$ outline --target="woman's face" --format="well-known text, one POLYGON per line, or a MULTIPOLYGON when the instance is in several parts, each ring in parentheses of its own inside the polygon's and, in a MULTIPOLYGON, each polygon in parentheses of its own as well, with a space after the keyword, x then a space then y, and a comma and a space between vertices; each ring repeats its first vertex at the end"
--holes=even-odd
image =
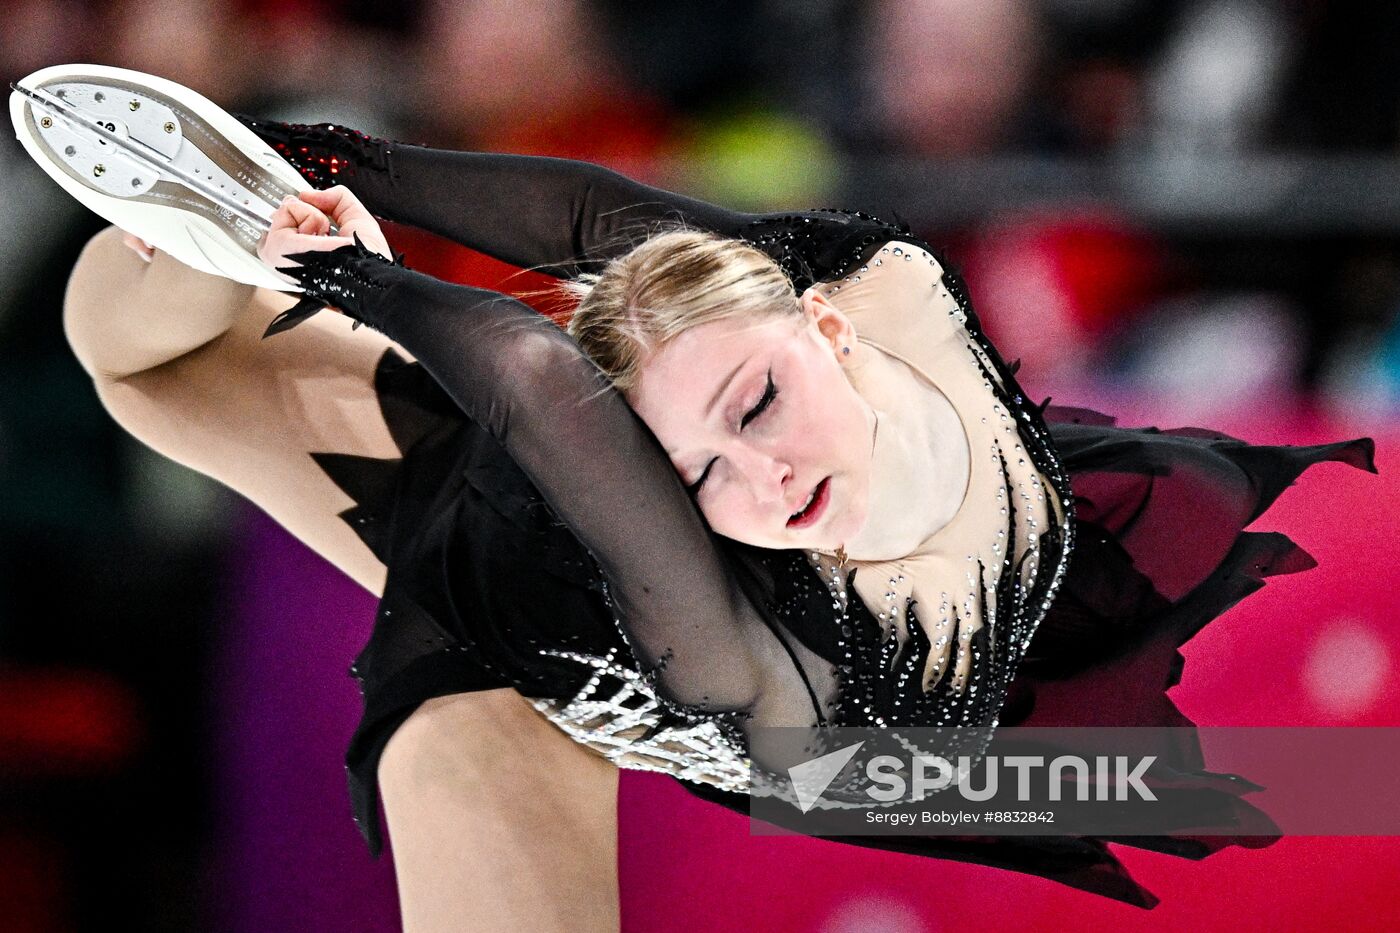
POLYGON ((845 376, 842 366, 859 352, 851 322, 814 289, 802 295, 802 316, 721 319, 683 331, 645 361, 638 384, 627 393, 629 402, 661 442, 714 532, 759 547, 833 550, 848 543, 865 524, 869 500, 874 414, 845 376))

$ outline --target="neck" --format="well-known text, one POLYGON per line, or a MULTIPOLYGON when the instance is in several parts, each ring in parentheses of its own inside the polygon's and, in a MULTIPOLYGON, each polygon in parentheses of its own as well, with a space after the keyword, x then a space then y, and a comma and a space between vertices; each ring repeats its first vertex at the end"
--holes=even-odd
POLYGON ((872 430, 871 480, 865 526, 844 547, 850 558, 858 560, 895 560, 909 556, 959 512, 968 480, 967 445, 960 422, 948 399, 905 365, 865 345, 859 345, 860 358, 852 363, 847 374, 870 410, 872 430))

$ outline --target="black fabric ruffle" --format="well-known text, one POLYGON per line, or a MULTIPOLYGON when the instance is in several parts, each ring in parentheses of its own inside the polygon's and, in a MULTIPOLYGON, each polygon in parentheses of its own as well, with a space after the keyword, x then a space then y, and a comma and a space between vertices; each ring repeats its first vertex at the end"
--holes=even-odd
MULTIPOLYGON (((364 693, 365 711, 346 756, 355 819, 376 855, 381 846, 376 773, 380 753, 396 728, 425 699, 474 690, 513 687, 527 696, 568 698, 584 676, 572 663, 539 655, 539 647, 562 647, 596 655, 622 648, 590 557, 496 442, 457 410, 428 374, 390 350, 382 358, 375 383, 386 420, 406 457, 390 461, 319 454, 317 460, 357 504, 343 515, 390 569, 372 636, 352 667, 364 693)), ((1002 713, 1002 725, 1192 725, 1165 694, 1182 676, 1181 645, 1271 577, 1309 569, 1313 559, 1281 533, 1244 530, 1307 468, 1328 460, 1375 472, 1374 444, 1369 437, 1314 446, 1257 446, 1206 428, 1121 428, 1110 415, 1050 405, 1044 411, 1076 496, 1078 541, 1059 595, 1033 639, 1002 713)), ((1117 842, 1197 860, 1231 845, 1255 847, 1272 843, 1272 822, 1243 798, 1254 784, 1208 771, 1198 743, 1186 742, 1175 753, 1179 792, 1193 794, 1205 826, 1237 826, 1237 834, 1098 837, 847 837, 838 841, 1020 871, 1146 908, 1157 899, 1130 876, 1107 844, 1117 842)), ((746 814, 747 797, 681 781, 687 791, 746 814)))
MULTIPOLYGON (((1330 460, 1375 473, 1374 442, 1369 437, 1313 446, 1257 446, 1206 428, 1119 428, 1112 416, 1087 409, 1048 405, 1044 412, 1076 495, 1076 547, 1061 591, 1033 639, 1002 711, 1001 726, 1194 726, 1165 693, 1180 681, 1185 661, 1178 648, 1213 620, 1263 585, 1266 578, 1310 569, 1316 561, 1282 533, 1245 531, 1307 467, 1330 460), (1188 511, 1178 505, 1193 500, 1199 508, 1188 511)), ((1259 849, 1279 839, 1274 821, 1243 797, 1259 787, 1243 776, 1211 772, 1193 732, 1182 730, 1186 737, 1168 757, 1152 746, 1173 785, 1165 791, 1189 800, 1199 826, 1234 828, 1228 835, 1182 831, 1162 835, 998 837, 920 836, 843 837, 832 841, 1016 870, 1148 909, 1159 900, 1132 877, 1107 844, 1118 843, 1196 860, 1230 846, 1259 849)), ((682 781, 693 794, 746 814, 748 797, 682 781)))

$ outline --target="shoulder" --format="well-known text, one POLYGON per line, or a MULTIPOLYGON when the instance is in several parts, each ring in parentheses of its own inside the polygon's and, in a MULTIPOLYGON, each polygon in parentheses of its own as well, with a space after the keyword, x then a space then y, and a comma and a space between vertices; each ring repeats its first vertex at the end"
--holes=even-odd
POLYGON ((901 222, 887 220, 865 212, 839 209, 817 209, 787 213, 763 215, 740 228, 740 237, 766 252, 784 268, 800 291, 815 283, 839 277, 866 257, 880 244, 900 236, 910 236, 908 226, 901 222))
POLYGON ((948 294, 940 300, 953 302, 960 307, 959 322, 978 333, 981 327, 959 271, 942 252, 912 232, 908 224, 896 216, 891 219, 856 210, 825 208, 810 210, 759 215, 739 228, 738 237, 765 251, 786 271, 799 293, 815 283, 850 288, 856 275, 865 276, 860 268, 882 258, 883 248, 901 245, 923 255, 922 260, 901 255, 902 270, 893 273, 888 263, 880 266, 887 274, 879 277, 914 285, 922 273, 919 263, 938 272, 939 283, 948 294))
POLYGON ((951 289, 948 276, 941 260, 912 236, 880 241, 857 265, 838 277, 818 283, 816 287, 851 320, 862 340, 893 351, 927 348, 948 337, 966 337, 967 313, 951 289))

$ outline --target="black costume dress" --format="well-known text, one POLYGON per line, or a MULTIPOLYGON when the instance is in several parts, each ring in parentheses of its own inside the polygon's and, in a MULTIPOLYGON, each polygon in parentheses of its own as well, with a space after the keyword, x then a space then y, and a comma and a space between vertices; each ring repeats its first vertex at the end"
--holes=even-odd
MULTIPOLYGON (((1308 465, 1331 459, 1376 472, 1371 438, 1314 446, 1257 446, 1204 429, 1120 428, 1099 412, 1031 404, 984 335, 956 274, 946 279, 1027 453, 1066 507, 1063 521, 1043 529, 1037 573, 1023 581, 1019 565, 994 576, 1002 616, 973 637, 973 693, 893 676, 873 613, 856 597, 837 610, 827 582, 801 552, 758 550, 712 534, 654 437, 561 328, 518 301, 491 291, 443 283, 355 247, 292 257, 308 297, 272 325, 272 334, 329 303, 392 337, 419 361, 386 351, 375 377, 384 417, 404 457, 392 461, 323 453, 315 459, 358 504, 343 515, 389 569, 373 635, 351 669, 364 693, 365 710, 346 757, 355 816, 373 851, 380 851, 375 768, 392 732, 427 698, 513 686, 569 734, 622 765, 668 772, 701 797, 747 812, 742 786, 751 726, 764 724, 1191 725, 1164 693, 1181 678, 1181 644, 1272 575, 1307 569, 1312 559, 1282 534, 1243 532, 1308 465)), ((857 269, 890 240, 919 243, 905 227, 852 211, 742 214, 634 182, 599 166, 567 160, 435 150, 377 139, 341 127, 289 125, 242 118, 318 187, 346 183, 377 216, 429 230, 507 262, 564 277, 595 270, 661 225, 676 223, 750 241, 780 262, 799 290, 857 269)), ((1097 837, 893 837, 845 841, 1029 872, 1140 906, 1156 903, 1097 837)), ((1112 839, 1196 859, 1229 844, 1267 845, 1269 820, 1240 798, 1249 782, 1206 771, 1198 744, 1172 762, 1208 808, 1250 835, 1112 839)), ((914 647, 898 668, 916 670, 930 648, 918 625, 909 626, 914 647)))

